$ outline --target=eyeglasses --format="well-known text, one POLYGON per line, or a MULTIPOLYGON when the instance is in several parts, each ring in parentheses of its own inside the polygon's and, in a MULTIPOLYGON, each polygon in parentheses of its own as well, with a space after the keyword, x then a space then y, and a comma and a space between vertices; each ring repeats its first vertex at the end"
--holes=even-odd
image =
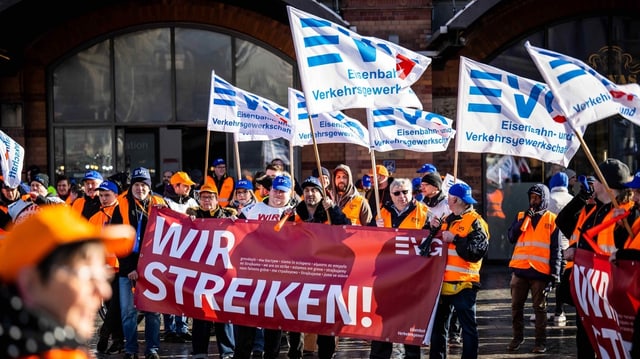
POLYGON ((202 200, 213 200, 214 198, 214 196, 210 195, 200 195, 199 199, 200 198, 202 200))
POLYGON ((391 193, 395 196, 400 196, 400 194, 401 194, 405 195, 409 193, 409 190, 400 190, 402 191, 398 191, 391 193))

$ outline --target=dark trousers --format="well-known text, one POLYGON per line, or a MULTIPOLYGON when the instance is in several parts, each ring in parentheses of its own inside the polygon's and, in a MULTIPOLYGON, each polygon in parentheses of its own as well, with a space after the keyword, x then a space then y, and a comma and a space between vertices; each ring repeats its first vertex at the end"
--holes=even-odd
POLYGON ((462 337, 463 345, 461 359, 476 359, 478 354, 479 341, 476 318, 476 307, 477 291, 474 289, 465 289, 454 295, 441 295, 436 312, 429 351, 430 359, 442 359, 447 357, 449 323, 454 307, 458 314, 458 318, 462 331, 462 337))
POLYGON ((120 312, 119 291, 119 283, 117 275, 111 282, 112 292, 112 296, 110 300, 105 303, 107 308, 106 314, 103 323, 99 329, 99 336, 102 337, 107 338, 111 336, 113 342, 119 342, 124 343, 124 336, 120 312))
MULTIPOLYGON (((336 347, 335 336, 317 335, 318 355, 318 359, 328 359, 332 358, 336 347)), ((289 340, 290 346, 288 354, 288 358, 297 359, 302 358, 303 352, 303 348, 304 344, 302 340, 302 335, 298 332, 289 332, 289 340)))
MULTIPOLYGON (((256 334, 256 327, 251 327, 234 324, 235 342, 236 345, 233 358, 236 359, 250 359, 256 334)), ((279 356, 282 333, 282 330, 264 329, 264 359, 273 359, 279 356)))
MULTIPOLYGON (((393 343, 389 342, 377 341, 374 340, 371 342, 370 359, 387 359, 391 358, 393 347, 393 343)), ((404 358, 409 359, 417 359, 421 358, 421 353, 420 346, 404 344, 404 348, 405 352, 404 358)))
POLYGON ((210 341, 210 334, 212 326, 215 330, 216 340, 219 355, 222 357, 226 355, 230 355, 234 353, 235 343, 233 328, 232 324, 221 323, 208 321, 194 318, 192 326, 192 346, 193 354, 208 354, 208 349, 210 341))

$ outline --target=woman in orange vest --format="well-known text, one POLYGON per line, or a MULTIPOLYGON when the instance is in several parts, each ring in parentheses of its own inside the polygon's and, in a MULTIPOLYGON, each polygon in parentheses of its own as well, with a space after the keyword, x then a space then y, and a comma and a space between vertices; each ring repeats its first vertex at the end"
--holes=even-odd
POLYGON ((555 221, 556 215, 547 210, 550 195, 549 190, 544 184, 537 184, 528 189, 529 209, 525 212, 519 212, 508 230, 508 239, 515 247, 509 265, 512 275, 510 284, 512 300, 512 321, 513 337, 507 349, 511 351, 517 350, 524 341, 524 305, 530 291, 535 315, 535 345, 533 349, 534 353, 546 353, 547 295, 548 283, 554 284, 558 282, 562 266, 561 253, 555 221))

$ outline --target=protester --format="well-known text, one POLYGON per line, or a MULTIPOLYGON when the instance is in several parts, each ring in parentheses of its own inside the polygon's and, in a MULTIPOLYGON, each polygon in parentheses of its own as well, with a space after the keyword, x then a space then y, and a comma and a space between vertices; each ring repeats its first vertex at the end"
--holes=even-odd
MULTIPOLYGON (((222 359, 228 359, 232 358, 234 354, 235 344, 233 325, 229 323, 214 322, 193 318, 193 324, 192 351, 193 359, 204 359, 208 358, 208 349, 210 341, 210 334, 212 326, 215 331, 217 345, 219 354, 222 359)), ((230 208, 223 208, 218 205, 216 189, 210 184, 206 184, 201 187, 199 195, 199 205, 186 210, 186 213, 194 218, 228 218, 237 216, 237 210, 230 208)))
MULTIPOLYGON (((394 179, 390 176, 386 167, 382 165, 377 165, 375 168, 378 187, 378 192, 379 208, 376 204, 375 188, 373 185, 367 193, 366 197, 372 212, 372 219, 371 224, 375 224, 380 207, 381 209, 386 204, 392 201, 391 195, 389 190, 390 186, 394 179)), ((374 176, 373 172, 369 172, 370 177, 374 176)))
POLYGON ((246 206, 256 202, 256 200, 251 181, 244 179, 236 181, 234 194, 233 199, 230 206, 238 211, 240 211, 246 206))
POLYGON ((82 214, 86 219, 91 218, 91 216, 99 211, 100 207, 100 200, 95 191, 103 180, 103 176, 98 172, 94 170, 91 170, 86 172, 82 180, 83 188, 84 186, 85 195, 81 198, 76 199, 73 203, 72 208, 82 214))
POLYGON ((171 186, 170 183, 171 178, 174 174, 173 171, 167 170, 163 172, 162 177, 162 181, 153 188, 153 192, 163 196, 165 195, 165 190, 169 188, 171 186))
MULTIPOLYGON (((99 353, 110 354, 116 354, 124 350, 124 336, 120 312, 119 295, 119 283, 118 279, 115 275, 111 281, 112 297, 103 304, 107 309, 103 322, 98 331, 99 339, 97 343, 96 348, 99 353), (108 346, 110 336, 112 339, 112 345, 108 346)), ((90 218, 89 222, 100 228, 111 223, 114 211, 117 210, 119 189, 115 183, 107 180, 102 182, 96 191, 101 203, 101 207, 99 211, 90 218)), ((119 264, 117 258, 113 255, 107 256, 107 263, 117 275, 119 271, 119 264)))
POLYGON ((56 188, 57 196, 62 200, 68 205, 72 205, 73 198, 70 191, 71 187, 71 183, 68 177, 64 175, 61 175, 56 178, 56 188))
MULTIPOLYGON (((400 178, 394 180, 389 186, 389 191, 392 195, 392 201, 385 204, 380 211, 380 217, 376 222, 377 227, 415 229, 422 229, 429 226, 427 219, 428 208, 425 204, 414 199, 412 195, 412 185, 410 180, 405 178, 400 178)), ((393 346, 391 342, 372 340, 371 347, 370 358, 375 359, 387 359, 391 358, 393 346)), ((421 357, 421 351, 420 346, 414 345, 404 344, 404 358, 412 359, 421 357)))
MULTIPOLYGON (((552 176, 550 180, 550 193, 548 210, 556 215, 574 198, 569 192, 570 185, 568 175, 562 171, 552 176)), ((558 325, 562 325, 566 323, 566 319, 563 302, 559 291, 560 286, 556 286, 554 318, 554 323, 558 325)), ((564 259, 564 251, 568 248, 569 242, 568 238, 563 235, 561 231, 558 231, 558 242, 560 245, 562 256, 561 275, 567 263, 564 259)))
POLYGON ((512 321, 513 337, 507 349, 514 352, 519 349, 524 340, 524 305, 530 291, 535 315, 535 343, 532 353, 546 353, 547 296, 551 286, 559 282, 561 267, 561 253, 555 221, 556 215, 552 212, 547 210, 549 201, 549 189, 543 184, 536 184, 527 191, 529 201, 527 210, 519 212, 509 228, 508 235, 509 241, 516 246, 509 264, 512 275, 510 284, 512 300, 512 321))
POLYGON ((12 203, 8 206, 8 211, 14 224, 20 222, 37 211, 43 206, 50 205, 66 205, 61 199, 56 196, 50 194, 47 189, 49 185, 49 178, 47 174, 39 173, 32 177, 30 184, 30 192, 19 200, 12 203))
MULTIPOLYGON (((133 298, 133 291, 136 282, 141 274, 137 272, 137 266, 150 210, 154 206, 166 206, 166 203, 162 197, 151 193, 151 178, 147 168, 140 167, 133 170, 131 177, 131 186, 126 194, 119 199, 119 211, 115 211, 111 223, 123 223, 132 226, 136 231, 136 240, 131 254, 117 257, 120 263, 119 280, 121 315, 125 340, 125 352, 124 359, 130 359, 137 358, 138 352, 137 328, 138 324, 138 312, 134 305, 133 298)), ((160 313, 144 312, 145 328, 145 359, 159 359, 160 331, 160 313)))
MULTIPOLYGON (((292 186, 291 179, 286 176, 278 176, 273 179, 271 188, 268 198, 263 202, 257 202, 249 206, 245 206, 239 215, 239 218, 254 219, 258 219, 260 215, 269 218, 268 220, 276 222, 281 219, 287 210, 292 210, 291 202, 292 186)), ((236 345, 234 355, 234 359, 247 359, 251 358, 257 328, 241 325, 234 325, 236 345)), ((282 335, 282 330, 264 328, 264 359, 270 359, 277 358, 279 354, 282 335)), ((288 220, 293 221, 295 217, 290 215, 288 220)))
MULTIPOLYGON (((351 224, 351 220, 347 218, 340 208, 328 197, 323 195, 324 188, 317 177, 308 177, 301 185, 303 192, 303 196, 304 200, 297 205, 295 211, 295 222, 328 223, 328 217, 332 225, 340 225, 351 224)), ((317 335, 318 358, 323 359, 331 359, 335 353, 336 347, 336 336, 317 335)), ((288 358, 299 359, 303 357, 303 344, 301 332, 289 332, 289 337, 290 347, 288 353, 288 358)))
POLYGON ((452 308, 456 310, 462 330, 462 357, 466 359, 477 358, 479 341, 476 317, 476 304, 477 292, 480 286, 480 269, 482 265, 482 259, 487 252, 489 240, 489 233, 487 224, 475 210, 473 205, 478 202, 472 197, 472 190, 466 183, 456 183, 449 188, 448 204, 452 213, 446 217, 442 227, 442 240, 448 244, 448 253, 447 260, 440 297, 436 312, 429 351, 431 359, 446 358, 447 354, 447 339, 452 308))
MULTIPOLYGON (((581 176, 580 181, 584 188, 559 212, 556 221, 556 225, 569 240, 569 247, 565 251, 565 260, 573 262, 576 247, 590 251, 594 250, 581 234, 594 226, 610 220, 614 215, 612 198, 602 183, 596 179, 593 183, 593 195, 595 199, 595 206, 587 206, 587 200, 591 197, 590 188, 585 177, 581 176)), ((598 167, 617 202, 624 210, 632 207, 632 192, 624 186, 630 179, 631 175, 628 166, 617 159, 609 158, 599 164, 598 167)), ((602 230, 594 239, 599 248, 606 253, 612 253, 616 247, 616 243, 624 243, 629 235, 622 226, 615 225, 602 230)), ((595 351, 591 344, 586 330, 582 323, 580 316, 576 316, 576 342, 578 358, 595 358, 595 351)), ((568 262, 563 279, 570 276, 571 269, 568 262)), ((575 285, 570 281, 568 285, 575 285)))
POLYGON ((103 301, 111 297, 109 282, 112 275, 105 265, 105 257, 108 252, 123 256, 131 250, 135 233, 129 226, 108 226, 103 229, 93 225, 67 206, 48 206, 13 227, 0 243, 0 320, 5 331, 0 335, 0 355, 5 358, 94 358, 93 354, 89 352, 88 342, 94 333, 95 317, 103 301), (11 322, 11 328, 4 326, 11 322))
POLYGON ((358 225, 368 225, 372 219, 372 213, 368 203, 364 197, 358 193, 352 182, 352 174, 349 166, 342 164, 336 167, 333 172, 333 178, 334 188, 332 197, 338 205, 349 220, 351 224, 358 225))
POLYGON ((233 178, 229 176, 227 172, 227 168, 225 160, 221 158, 218 158, 213 161, 213 177, 207 176, 205 183, 212 181, 215 188, 218 194, 218 199, 219 205, 226 208, 231 200, 234 189, 234 182, 233 178))
POLYGON ((415 172, 421 174, 432 173, 436 173, 438 172, 437 168, 433 164, 427 163, 425 163, 415 172))

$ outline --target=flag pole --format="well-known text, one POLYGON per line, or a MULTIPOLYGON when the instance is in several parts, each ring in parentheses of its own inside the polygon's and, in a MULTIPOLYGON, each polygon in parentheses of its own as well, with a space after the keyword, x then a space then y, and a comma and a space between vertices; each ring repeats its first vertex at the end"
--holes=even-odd
POLYGON ((208 175, 209 160, 208 160, 210 144, 210 132, 207 127, 206 142, 205 148, 206 146, 205 155, 205 161, 203 178, 204 180, 203 185, 205 181, 206 183, 206 179, 208 175))
MULTIPOLYGON (((570 124, 575 136, 577 137, 586 156, 593 168, 598 179, 603 186, 610 197, 614 207, 619 208, 619 204, 612 190, 609 186, 587 145, 580 133, 576 131, 571 122, 570 124)), ((632 230, 625 216, 622 220, 624 226, 630 236, 633 237, 634 235, 632 230)))
POLYGON ((234 132, 233 136, 234 142, 234 153, 236 161, 237 175, 238 180, 242 180, 242 172, 240 162, 239 146, 237 137, 238 135, 239 134, 234 132))
POLYGON ((292 188, 295 193, 295 183, 296 185, 295 178, 295 173, 293 155, 293 142, 291 138, 289 141, 288 139, 289 145, 289 154, 290 172, 292 179, 292 188))
MULTIPOLYGON (((314 152, 318 173, 319 178, 318 178, 321 183, 323 187, 321 193, 322 191, 322 198, 323 203, 327 194, 325 192, 324 185, 321 180, 322 172, 322 168, 317 145, 314 128, 312 118, 313 117, 307 105, 306 107, 307 109, 308 119, 314 151, 314 152)), ((328 224, 331 224, 331 221, 328 209, 326 209, 323 204, 322 208, 324 208, 327 215, 328 224)), ((305 103, 306 105, 306 100, 305 103)))
POLYGON ((373 114, 371 109, 367 107, 366 111, 367 117, 367 125, 369 133, 370 149, 369 147, 370 154, 373 177, 372 180, 376 209, 376 219, 380 218, 380 200, 379 196, 377 174, 376 163, 374 146, 373 132, 372 130, 373 126, 373 114))

